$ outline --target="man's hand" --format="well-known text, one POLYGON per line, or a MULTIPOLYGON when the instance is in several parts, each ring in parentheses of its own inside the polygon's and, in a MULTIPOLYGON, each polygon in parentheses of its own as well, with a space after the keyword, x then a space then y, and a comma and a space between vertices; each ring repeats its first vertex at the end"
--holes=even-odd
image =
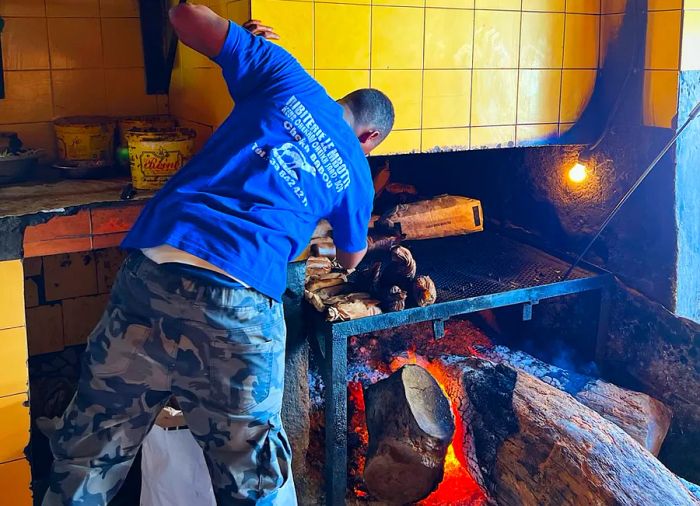
POLYGON ((271 40, 279 40, 280 36, 274 32, 273 28, 262 24, 260 20, 249 20, 242 25, 242 27, 249 31, 252 35, 261 36, 266 39, 271 40))

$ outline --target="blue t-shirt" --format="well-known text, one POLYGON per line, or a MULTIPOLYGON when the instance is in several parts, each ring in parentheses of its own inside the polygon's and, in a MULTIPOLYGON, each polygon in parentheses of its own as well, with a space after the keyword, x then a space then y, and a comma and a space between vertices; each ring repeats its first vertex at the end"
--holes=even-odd
POLYGON ((166 244, 185 251, 205 260, 266 295, 280 301, 285 288, 287 263, 297 257, 307 245, 318 221, 325 217, 332 224, 335 245, 348 252, 357 252, 365 247, 374 192, 368 163, 352 128, 344 121, 343 110, 287 51, 231 22, 221 53, 213 60, 221 66, 230 94, 235 102, 235 108, 204 146, 149 202, 122 244, 123 248, 147 248, 166 244))

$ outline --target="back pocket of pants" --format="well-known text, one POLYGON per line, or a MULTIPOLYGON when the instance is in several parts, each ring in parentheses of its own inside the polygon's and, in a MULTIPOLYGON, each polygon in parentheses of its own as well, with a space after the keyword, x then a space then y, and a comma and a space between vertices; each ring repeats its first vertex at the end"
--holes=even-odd
POLYGON ((227 411, 233 414, 243 414, 250 411, 266 399, 270 393, 274 353, 274 341, 251 344, 246 344, 228 341, 222 338, 212 338, 210 342, 210 360, 209 367, 211 394, 211 400, 225 407, 227 411))

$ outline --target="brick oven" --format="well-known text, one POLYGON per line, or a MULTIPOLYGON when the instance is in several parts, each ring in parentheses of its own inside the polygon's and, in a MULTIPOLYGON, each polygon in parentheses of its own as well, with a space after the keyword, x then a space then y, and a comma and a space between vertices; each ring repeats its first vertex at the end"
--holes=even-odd
MULTIPOLYGON (((211 9, 240 23, 253 16, 277 28, 284 45, 335 99, 360 86, 383 89, 397 108, 396 129, 369 160, 375 178, 388 166, 395 192, 377 199, 375 213, 381 215, 396 204, 448 195, 478 199, 479 233, 403 242, 420 274, 432 279, 437 297, 433 305, 412 304, 402 288, 391 293, 395 299, 375 301, 382 314, 329 321, 309 304, 307 256, 333 250, 329 230, 289 267, 284 303, 288 331, 283 419, 292 444, 299 504, 419 504, 423 506, 506 504, 698 504, 700 465, 696 449, 700 444, 700 179, 696 143, 700 122, 693 122, 570 274, 569 267, 617 202, 684 122, 700 97, 700 60, 694 50, 700 30, 700 5, 691 0, 417 0, 375 1, 203 0, 211 9)), ((153 192, 124 190, 130 179, 124 172, 99 179, 63 179, 49 167, 57 155, 52 122, 61 116, 169 114, 195 133, 200 148, 233 106, 215 64, 181 45, 163 47, 162 3, 142 0, 1 0, 0 129, 17 132, 27 145, 44 149, 41 166, 32 180, 0 186, 0 477, 3 500, 12 505, 40 504, 51 456, 35 419, 59 414, 73 395, 85 339, 99 317, 124 254, 117 247, 153 192)), ((379 247, 355 273, 340 272, 329 261, 327 274, 359 287, 374 298, 390 297, 379 276, 391 256, 379 247), (367 271, 376 276, 377 286, 365 287, 367 271)), ((137 504, 140 479, 138 461, 114 505, 137 504)))

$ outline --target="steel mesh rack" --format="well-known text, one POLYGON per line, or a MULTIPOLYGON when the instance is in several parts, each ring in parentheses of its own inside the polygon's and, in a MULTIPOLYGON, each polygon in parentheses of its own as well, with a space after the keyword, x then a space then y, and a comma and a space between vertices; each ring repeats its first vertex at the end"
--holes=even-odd
POLYGON ((334 506, 345 504, 347 484, 347 341, 350 336, 432 320, 436 340, 444 335, 444 322, 454 316, 508 306, 523 305, 523 320, 529 320, 532 315, 532 306, 546 299, 596 290, 600 293, 598 323, 598 345, 607 331, 610 294, 613 278, 609 272, 590 266, 575 269, 566 280, 562 279, 569 266, 568 262, 534 247, 497 233, 486 232, 467 236, 413 242, 408 244, 419 267, 419 273, 431 276, 437 287, 438 302, 431 306, 378 315, 345 322, 330 323, 314 318, 314 331, 320 352, 325 385, 325 476, 326 504, 334 506))

